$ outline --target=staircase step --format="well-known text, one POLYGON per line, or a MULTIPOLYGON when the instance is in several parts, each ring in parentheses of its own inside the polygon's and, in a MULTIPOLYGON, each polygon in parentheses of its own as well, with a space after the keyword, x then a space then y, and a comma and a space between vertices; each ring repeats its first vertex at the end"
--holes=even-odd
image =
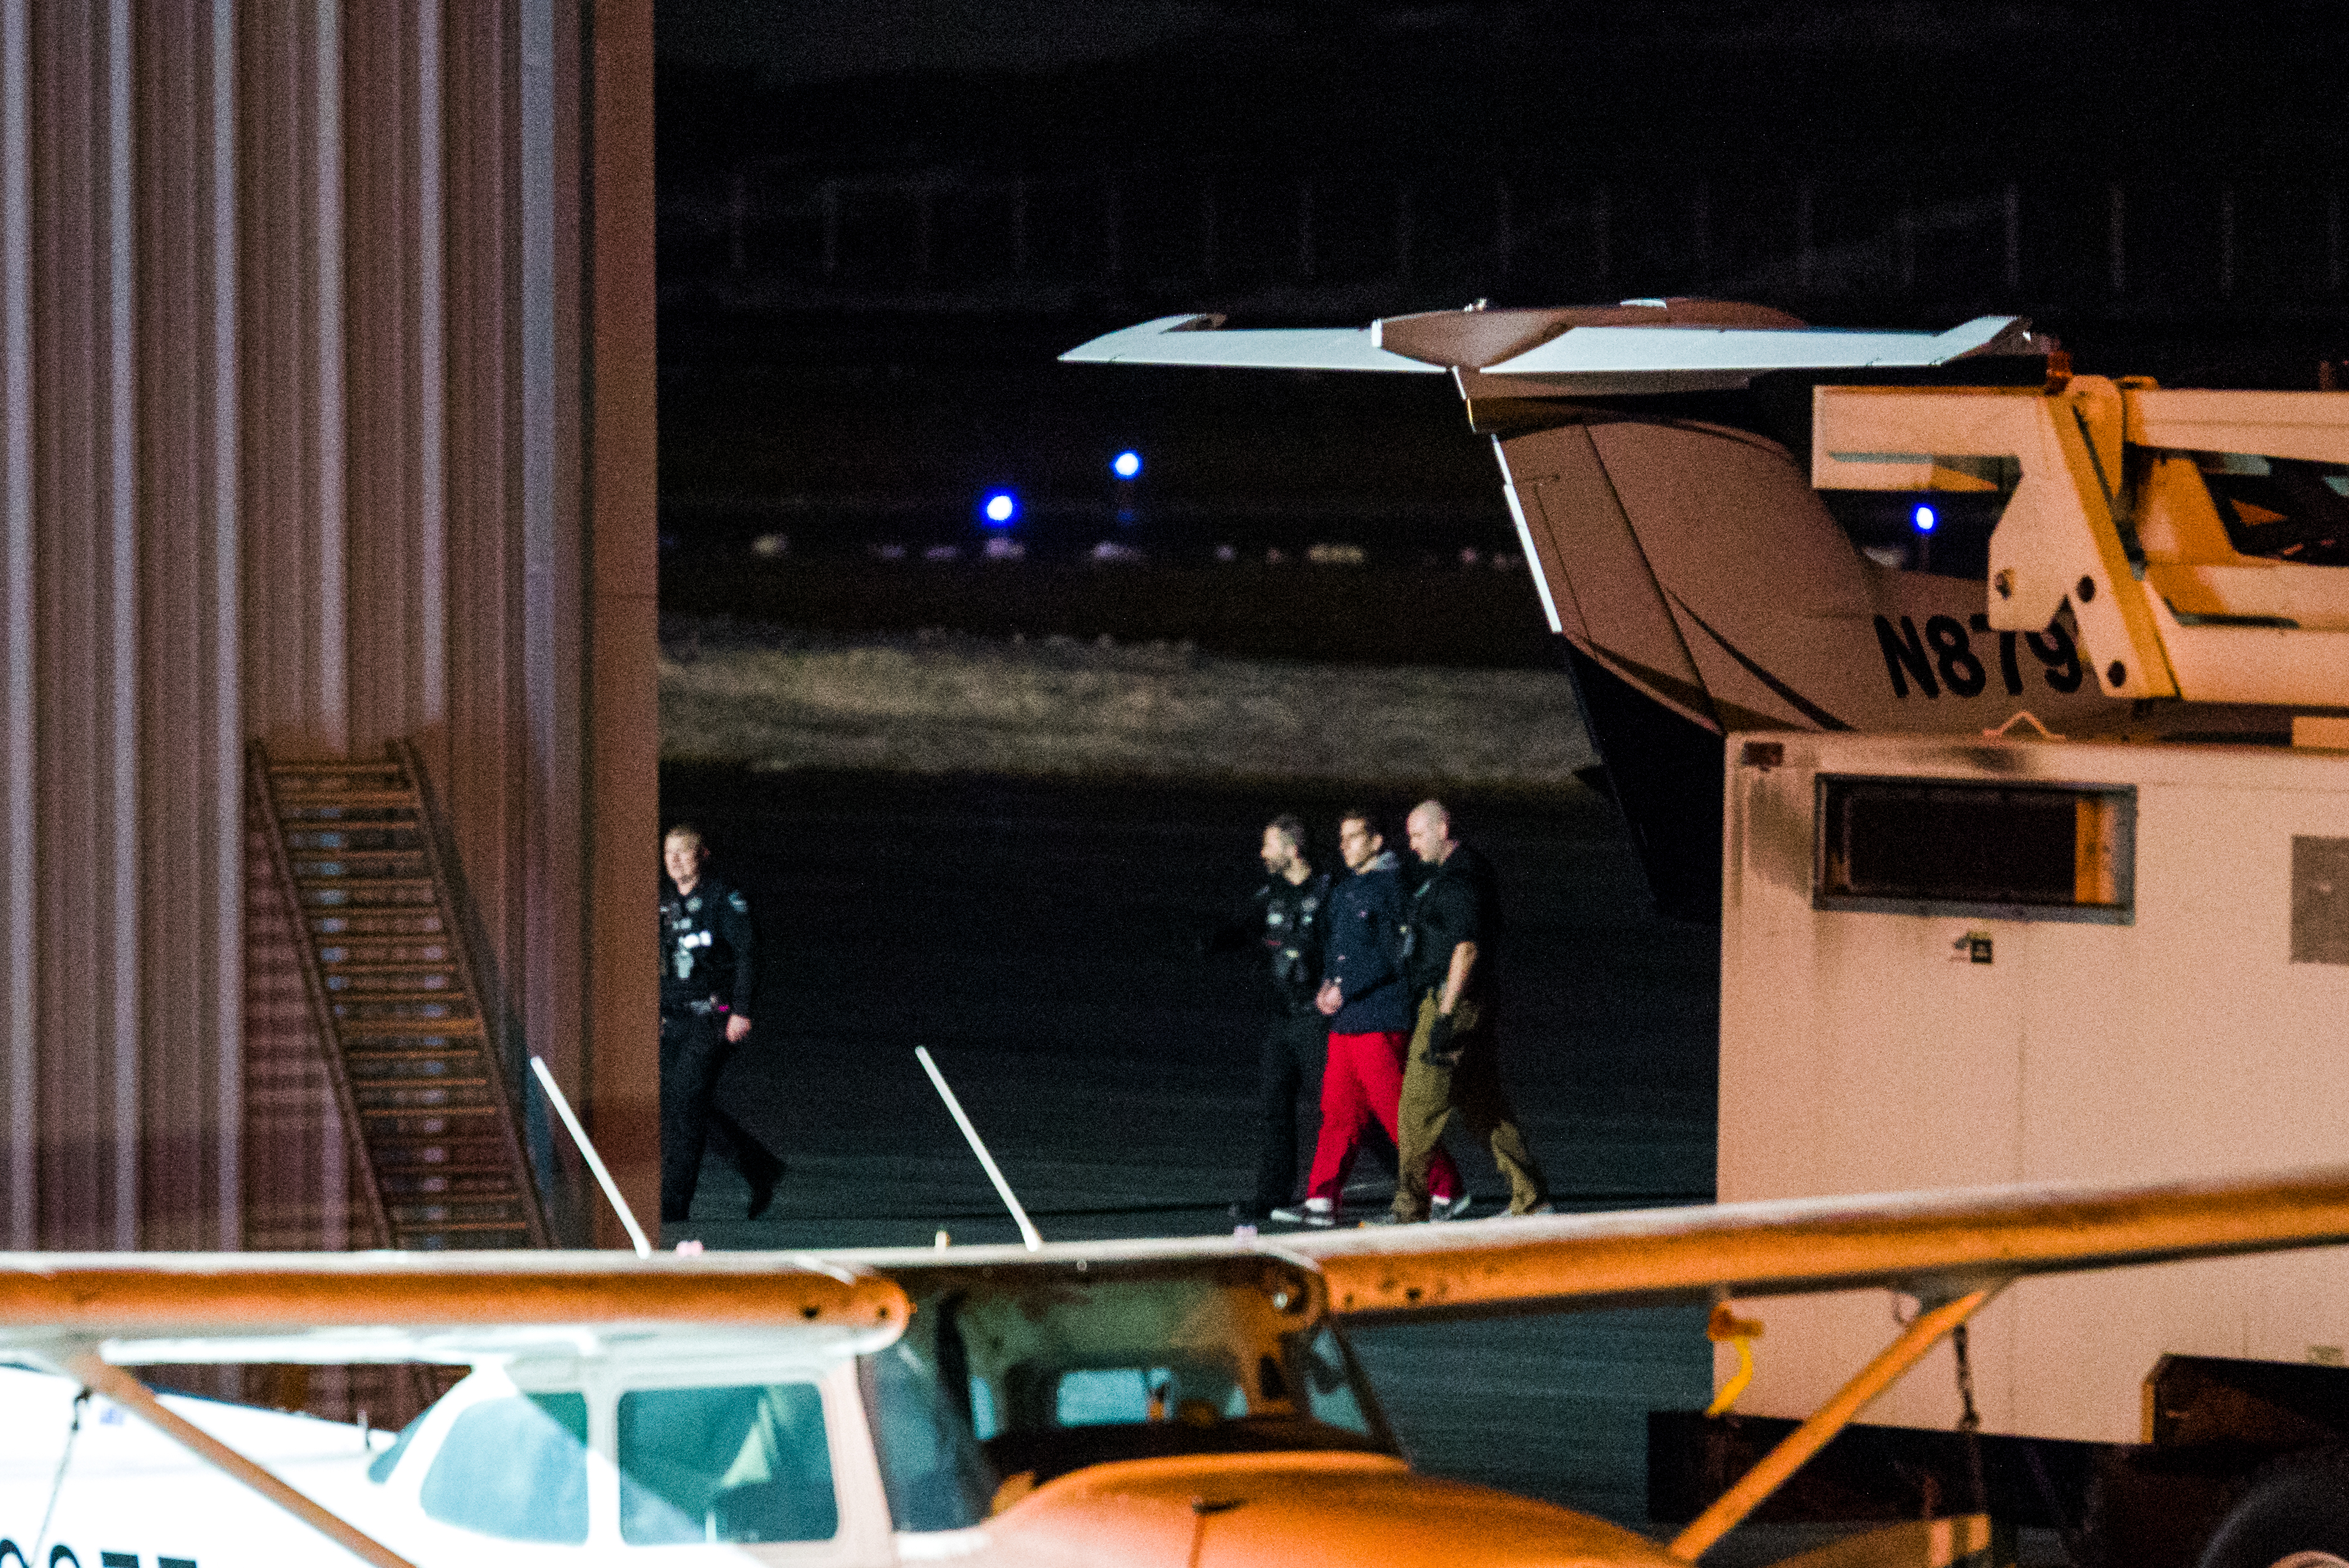
POLYGON ((382 1096, 419 1096, 437 1093, 445 1096, 487 1089, 492 1082, 486 1075, 456 1075, 385 1074, 357 1076, 354 1084, 363 1104, 375 1104, 382 1096))
POLYGON ((391 761, 371 762, 343 760, 273 759, 267 770, 272 780, 290 778, 312 778, 323 775, 349 775, 406 778, 406 771, 398 763, 391 761))
POLYGON ((483 1105, 361 1105, 358 1116, 372 1144, 396 1137, 497 1137, 496 1110, 483 1105))
POLYGON ((502 1161, 464 1164, 404 1160, 386 1155, 381 1151, 370 1150, 370 1156, 377 1165, 379 1179, 388 1186, 394 1179, 403 1176, 428 1176, 450 1179, 478 1178, 495 1184, 485 1188, 477 1184, 472 1190, 513 1191, 513 1182, 502 1161))
POLYGON ((378 1172, 378 1187, 388 1204, 396 1198, 404 1200, 418 1197, 468 1199, 477 1200, 517 1200, 519 1188, 512 1173, 503 1170, 486 1173, 435 1168, 411 1167, 378 1172))
POLYGON ((465 992, 450 971, 420 966, 387 966, 373 973, 353 976, 329 969, 325 977, 328 994, 336 1000, 354 999, 379 1000, 465 997, 465 992))
POLYGON ((356 851, 420 850, 423 842, 419 826, 412 822, 335 819, 303 826, 286 826, 289 850, 299 855, 311 856, 356 851))
POLYGON ((373 1080, 430 1081, 441 1085, 457 1076, 484 1080, 493 1075, 487 1055, 478 1049, 468 1050, 461 1043, 407 1049, 395 1042, 385 1041, 343 1050, 342 1060, 359 1076, 373 1080))
MULTIPOLYGON (((437 1041, 471 1024, 478 1032, 481 1021, 443 1006, 429 1010, 419 1004, 396 1008, 367 1006, 337 999, 329 1003, 338 1043, 347 1053, 356 1044, 361 1050, 398 1049, 394 1039, 426 1033, 437 1041), (403 1034, 403 1026, 409 1026, 408 1034, 403 1034)), ((435 1044, 426 1047, 437 1054, 452 1054, 463 1049, 462 1044, 435 1044)))
POLYGON ((300 903, 305 913, 319 910, 438 909, 439 899, 429 880, 407 886, 378 878, 341 878, 305 884, 299 890, 300 903))
POLYGON ((392 1217, 398 1223, 419 1226, 451 1222, 496 1221, 520 1219, 511 1200, 491 1197, 452 1199, 439 1199, 424 1201, 406 1201, 397 1207, 392 1217))
POLYGON ((311 914, 305 923, 313 937, 350 941, 382 941, 400 938, 446 939, 447 924, 435 905, 414 905, 402 907, 345 909, 330 913, 311 914))
POLYGON ((324 870, 318 867, 348 866, 367 867, 402 866, 425 860, 426 852, 420 845, 376 847, 332 847, 294 846, 288 851, 297 879, 332 876, 346 876, 357 873, 324 870))
POLYGON ((415 956, 405 958, 388 957, 349 958, 338 956, 361 943, 351 943, 319 950, 320 965, 330 974, 344 976, 361 976, 435 971, 454 973, 457 964, 440 944, 418 944, 415 956))
POLYGON ((487 1059, 481 1041, 468 1042, 460 1037, 450 1041, 430 1036, 410 1044, 406 1037, 371 1034, 358 1042, 344 1041, 341 1049, 341 1059, 353 1065, 403 1061, 431 1061, 463 1064, 472 1071, 484 1071, 487 1059))
MULTIPOLYGON (((348 888, 357 886, 377 889, 419 889, 429 893, 437 890, 430 876, 388 874, 391 868, 371 870, 364 874, 357 871, 324 871, 304 875, 297 865, 295 880, 305 891, 312 888, 348 888)), ((311 857, 316 864, 336 865, 347 863, 328 857, 311 857)), ((407 857, 421 859, 419 853, 407 857)))
POLYGON ((495 1116, 501 1110, 487 1096, 488 1080, 378 1079, 360 1079, 354 1082, 354 1103, 362 1120, 376 1116, 482 1115, 495 1116))

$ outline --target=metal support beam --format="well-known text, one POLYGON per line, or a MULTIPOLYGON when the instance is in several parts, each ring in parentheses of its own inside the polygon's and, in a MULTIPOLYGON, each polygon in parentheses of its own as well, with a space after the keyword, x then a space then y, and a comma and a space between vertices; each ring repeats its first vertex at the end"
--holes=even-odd
POLYGON ((91 1351, 61 1360, 60 1369, 92 1390, 135 1415, 185 1449, 290 1513, 376 1568, 415 1568, 409 1562, 257 1464, 167 1408, 141 1381, 91 1351))
POLYGON ((1996 1293, 1996 1288, 1979 1290, 1920 1313, 1901 1335, 1687 1527, 1667 1548, 1672 1555, 1692 1563, 1763 1502, 1816 1453, 1948 1334, 1967 1320, 1996 1293))

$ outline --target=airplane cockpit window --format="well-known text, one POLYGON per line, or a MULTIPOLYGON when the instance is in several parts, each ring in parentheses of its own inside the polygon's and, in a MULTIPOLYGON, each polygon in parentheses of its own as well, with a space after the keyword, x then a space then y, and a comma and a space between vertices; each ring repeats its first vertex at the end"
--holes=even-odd
POLYGON ((1360 1379, 1346 1351, 1334 1334, 1326 1328, 1299 1347, 1294 1358, 1311 1417, 1315 1421, 1369 1438, 1374 1434, 1374 1424, 1357 1393, 1360 1379))
POLYGON ((518 1394, 473 1405, 458 1415, 422 1483, 419 1501, 426 1515, 440 1521, 503 1539, 561 1544, 584 1544, 588 1533, 586 1465, 587 1415, 585 1397, 579 1393, 518 1394))
POLYGON ((2197 452, 2195 464, 2204 478, 2232 546, 2240 555, 2312 565, 2349 566, 2349 467, 2241 453, 2197 452))
POLYGON ((866 1394, 899 1530, 939 1529, 975 1521, 1058 1476, 1094 1464, 1151 1457, 1312 1449, 1394 1451, 1394 1444, 1335 1331, 1300 1317, 1301 1293, 1284 1276, 1257 1279, 1253 1262, 1226 1281, 1168 1275, 1034 1282, 996 1295, 961 1293, 922 1298, 905 1337, 864 1363, 866 1394))
MULTIPOLYGON (((995 1411, 983 1381, 966 1373, 952 1386, 943 1382, 936 1365, 903 1342, 864 1359, 861 1368, 866 1405, 895 1529, 919 1532, 963 1528, 984 1521, 1001 1480, 985 1456, 978 1439, 995 1434, 995 1411)), ((951 1302, 939 1311, 951 1318, 951 1302)))
POLYGON ((998 1434, 1003 1428, 995 1408, 992 1391, 983 1378, 972 1375, 968 1379, 971 1406, 971 1428, 974 1435, 982 1441, 998 1434))
POLYGON ((1182 1419, 1196 1422, 1241 1417, 1247 1413, 1247 1393, 1237 1381, 1226 1376, 1192 1369, 1181 1379, 1171 1366, 1077 1369, 1061 1373, 1055 1393, 1054 1424, 1063 1428, 1182 1419))
POLYGON ((633 1390, 619 1398, 617 1433, 622 1539, 637 1545, 696 1542, 772 1542, 829 1540, 838 1532, 839 1519, 820 1392, 812 1383, 633 1390))

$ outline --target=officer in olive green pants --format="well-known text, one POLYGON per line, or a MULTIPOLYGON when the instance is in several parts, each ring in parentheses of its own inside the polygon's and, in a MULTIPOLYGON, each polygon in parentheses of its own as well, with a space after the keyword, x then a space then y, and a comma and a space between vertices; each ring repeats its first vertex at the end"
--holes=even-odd
POLYGON ((1409 981, 1420 999, 1400 1098, 1398 1143, 1401 1166, 1392 1217, 1399 1223, 1429 1219, 1428 1174, 1431 1161, 1454 1113, 1471 1135, 1485 1142, 1511 1186, 1510 1214, 1548 1210, 1547 1184, 1516 1125, 1498 1075, 1489 986, 1495 920, 1492 877, 1481 856, 1454 839, 1447 810, 1431 799, 1415 807, 1407 822, 1412 848, 1432 872, 1413 898, 1409 981))

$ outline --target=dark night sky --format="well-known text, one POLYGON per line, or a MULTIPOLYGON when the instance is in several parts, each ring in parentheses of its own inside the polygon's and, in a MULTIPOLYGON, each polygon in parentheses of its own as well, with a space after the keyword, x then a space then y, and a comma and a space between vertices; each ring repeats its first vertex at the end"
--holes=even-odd
MULTIPOLYGON (((1599 46, 1627 38, 1676 40, 1695 50, 1744 47, 1824 55, 1874 47, 1901 53, 1921 95, 1985 49, 2016 66, 2050 46, 2079 50, 2078 69, 2094 76, 2114 58, 2170 52, 2179 71, 2192 72, 2196 47, 2231 39, 2268 57, 2278 76, 2339 69, 2344 29, 2339 5, 2316 0, 2256 0, 2220 8, 2175 0, 2147 0, 2125 7, 2076 0, 656 0, 657 47, 666 58, 714 67, 750 67, 775 85, 911 72, 1030 71, 1128 57, 1183 40, 1223 51, 1295 33, 1432 33, 1470 26, 1499 49, 1526 36, 1563 32, 1599 46)), ((1567 93, 1577 86, 1570 72, 1557 83, 1567 93)))
POLYGON ((740 152, 855 168, 954 158, 1036 168, 1057 161, 1199 161, 1223 154, 1337 168, 1428 160, 1471 174, 1498 165, 1557 179, 1598 169, 1732 175, 1799 161, 1843 178, 1984 167, 2005 178, 2338 179, 2348 7, 2296 0, 2221 8, 2158 0, 2124 8, 2071 0, 657 0, 657 43, 667 69, 704 73, 662 113, 696 148, 671 180, 740 152), (741 109, 730 127, 709 89, 729 77, 741 109))
POLYGON ((657 47, 665 57, 712 67, 755 67, 768 82, 785 84, 906 71, 1031 70, 1123 56, 1195 33, 1216 23, 1225 6, 1171 0, 657 0, 657 47))

